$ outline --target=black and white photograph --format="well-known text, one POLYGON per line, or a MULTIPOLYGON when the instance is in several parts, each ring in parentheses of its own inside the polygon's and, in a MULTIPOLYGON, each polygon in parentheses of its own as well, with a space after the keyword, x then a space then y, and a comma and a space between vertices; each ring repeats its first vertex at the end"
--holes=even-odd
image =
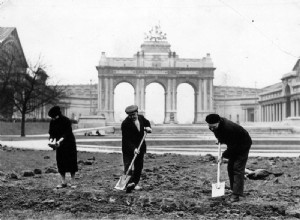
POLYGON ((300 0, 63 0, 0 0, 0 219, 125 219, 159 220, 164 219, 215 219, 276 220, 300 218, 300 82, 300 0))

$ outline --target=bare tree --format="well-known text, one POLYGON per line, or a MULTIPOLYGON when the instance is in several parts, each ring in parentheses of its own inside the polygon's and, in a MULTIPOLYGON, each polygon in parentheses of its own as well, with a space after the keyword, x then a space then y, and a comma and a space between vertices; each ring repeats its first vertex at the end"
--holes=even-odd
POLYGON ((50 85, 48 82, 48 76, 44 69, 45 67, 38 62, 35 66, 30 65, 26 74, 18 74, 11 82, 12 87, 14 90, 14 99, 13 97, 14 106, 21 115, 21 136, 25 136, 25 129, 26 115, 35 111, 44 106, 48 105, 52 105, 57 103, 65 97, 64 87, 57 85, 50 85))

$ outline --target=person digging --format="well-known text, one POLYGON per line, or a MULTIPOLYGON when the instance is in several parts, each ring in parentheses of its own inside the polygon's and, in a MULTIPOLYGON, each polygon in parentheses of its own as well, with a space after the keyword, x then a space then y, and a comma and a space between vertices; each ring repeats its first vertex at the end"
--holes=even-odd
POLYGON ((59 106, 54 106, 49 110, 48 115, 51 119, 49 126, 49 143, 48 145, 56 151, 56 158, 58 171, 61 177, 61 184, 58 185, 57 188, 64 188, 68 186, 66 179, 66 173, 69 172, 71 176, 71 188, 76 188, 75 181, 75 174, 78 170, 77 159, 77 150, 75 137, 73 133, 70 119, 62 114, 59 106))
POLYGON ((131 177, 128 183, 126 188, 126 192, 129 193, 134 189, 139 189, 138 183, 139 183, 143 167, 144 159, 144 155, 146 152, 146 144, 145 139, 142 143, 140 150, 137 149, 144 136, 144 132, 151 133, 152 131, 150 123, 143 115, 138 115, 138 106, 134 105, 129 105, 125 110, 128 116, 124 120, 121 125, 122 137, 122 149, 124 168, 124 173, 126 174, 129 167, 136 153, 137 156, 134 162, 134 169, 129 171, 131 177))
POLYGON ((228 159, 228 164, 227 169, 230 182, 230 189, 232 190, 232 194, 230 198, 230 202, 238 202, 240 196, 243 196, 244 184, 244 177, 245 169, 248 158, 250 147, 251 149, 252 142, 251 138, 248 132, 241 126, 225 118, 221 117, 217 114, 211 114, 207 115, 205 120, 208 124, 209 129, 213 132, 219 143, 227 145, 227 149, 223 152, 219 162, 223 163, 223 158, 228 159))

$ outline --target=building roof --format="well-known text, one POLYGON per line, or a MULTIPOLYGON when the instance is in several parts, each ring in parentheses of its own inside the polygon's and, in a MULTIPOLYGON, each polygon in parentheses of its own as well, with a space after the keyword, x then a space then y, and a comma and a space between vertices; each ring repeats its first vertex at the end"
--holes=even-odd
POLYGON ((264 93, 272 91, 279 89, 283 88, 282 87, 282 82, 278 82, 280 83, 273 84, 268 86, 261 89, 261 93, 264 93))
POLYGON ((291 71, 291 72, 284 74, 281 79, 282 79, 282 80, 287 78, 296 77, 297 76, 297 72, 295 71, 291 71))
POLYGON ((22 67, 27 68, 28 66, 20 40, 18 35, 17 30, 15 27, 0 27, 0 45, 4 46, 5 45, 13 45, 17 48, 18 58, 20 59, 22 67))
POLYGON ((300 65, 300 60, 299 58, 293 68, 293 71, 297 71, 299 69, 300 65))
POLYGON ((2 43, 5 39, 11 35, 11 33, 17 28, 11 27, 0 27, 0 44, 2 44, 2 43))

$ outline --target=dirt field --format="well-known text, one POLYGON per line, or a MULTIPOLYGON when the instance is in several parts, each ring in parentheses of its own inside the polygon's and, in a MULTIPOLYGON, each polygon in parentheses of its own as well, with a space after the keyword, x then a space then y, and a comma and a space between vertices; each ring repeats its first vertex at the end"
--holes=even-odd
MULTIPOLYGON (((34 151, 13 149, 1 146, 0 151, 0 219, 150 219, 293 219, 300 218, 300 158, 250 158, 246 167, 254 169, 263 168, 270 172, 276 173, 283 172, 282 176, 268 175, 264 180, 246 180, 245 195, 240 202, 232 204, 228 202, 229 191, 223 197, 211 198, 211 184, 216 182, 217 165, 214 156, 186 156, 169 154, 159 155, 147 154, 145 158, 145 164, 140 186, 143 188, 130 194, 113 189, 123 170, 121 154, 111 154, 78 152, 78 161, 80 170, 76 175, 78 187, 74 189, 68 188, 56 190, 55 186, 59 183, 59 176, 56 172, 55 151, 34 151)), ((222 166, 221 178, 228 183, 226 164, 222 166)))

